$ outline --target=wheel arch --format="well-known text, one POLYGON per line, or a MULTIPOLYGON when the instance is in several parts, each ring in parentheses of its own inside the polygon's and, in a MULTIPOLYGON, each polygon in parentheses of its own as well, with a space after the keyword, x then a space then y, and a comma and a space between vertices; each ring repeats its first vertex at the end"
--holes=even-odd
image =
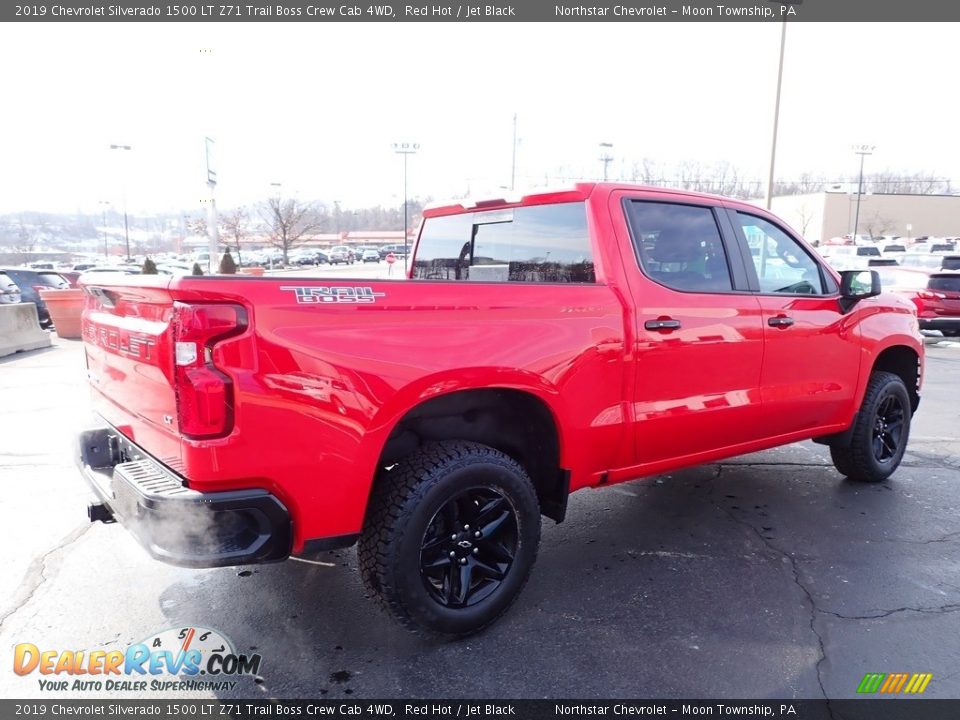
POLYGON ((910 345, 897 343, 889 345, 877 354, 862 384, 863 386, 859 395, 859 403, 862 401, 870 375, 877 371, 883 371, 890 372, 900 377, 906 386, 911 403, 911 414, 916 412, 920 401, 920 388, 922 381, 922 353, 910 345))
POLYGON ((563 467, 563 443, 557 409, 544 397, 545 393, 528 387, 506 386, 458 387, 443 393, 426 396, 418 392, 416 402, 388 424, 389 429, 379 444, 374 482, 385 481, 387 476, 382 470, 406 458, 425 443, 448 440, 462 440, 480 443, 497 449, 515 459, 531 478, 539 500, 542 514, 558 522, 564 519, 569 488, 569 471, 563 467))

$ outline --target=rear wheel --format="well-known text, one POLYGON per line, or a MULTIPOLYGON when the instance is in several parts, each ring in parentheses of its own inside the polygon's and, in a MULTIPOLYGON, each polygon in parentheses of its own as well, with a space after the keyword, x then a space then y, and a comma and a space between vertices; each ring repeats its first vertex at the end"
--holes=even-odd
POLYGON ((893 373, 878 371, 871 375, 861 409, 854 426, 849 446, 831 446, 831 458, 837 470, 852 480, 866 482, 879 482, 888 478, 898 467, 902 459, 908 440, 912 409, 908 392, 901 378, 893 373))
POLYGON ((478 443, 455 441, 429 444, 380 478, 371 497, 366 522, 357 550, 364 584, 375 594, 381 605, 410 630, 462 637, 480 630, 503 614, 524 586, 536 557, 540 531, 540 509, 534 488, 524 469, 506 454, 478 443))

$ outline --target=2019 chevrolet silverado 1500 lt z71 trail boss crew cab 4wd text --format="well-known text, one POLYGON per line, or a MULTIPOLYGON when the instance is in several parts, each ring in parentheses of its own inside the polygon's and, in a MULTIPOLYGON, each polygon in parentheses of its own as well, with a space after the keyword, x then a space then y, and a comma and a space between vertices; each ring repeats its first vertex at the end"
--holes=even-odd
POLYGON ((92 519, 119 519, 155 557, 182 566, 207 567, 276 561, 356 544, 363 580, 389 611, 408 627, 452 635, 472 633, 500 616, 522 588, 535 561, 542 515, 560 522, 572 490, 620 482, 810 438, 828 444, 839 473, 865 483, 885 480, 900 464, 919 397, 924 353, 914 308, 906 299, 881 293, 875 271, 835 272, 777 218, 749 204, 694 193, 608 184, 580 184, 566 191, 425 210, 407 279, 367 280, 291 277, 98 277, 87 282, 83 332, 94 406, 104 423, 81 435, 79 465, 99 499, 89 507, 92 519))

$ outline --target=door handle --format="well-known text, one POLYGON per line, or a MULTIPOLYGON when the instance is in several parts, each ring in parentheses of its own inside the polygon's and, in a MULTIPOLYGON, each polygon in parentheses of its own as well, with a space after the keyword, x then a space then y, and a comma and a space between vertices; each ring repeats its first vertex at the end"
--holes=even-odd
POLYGON ((794 319, 786 316, 779 316, 775 317, 768 318, 768 325, 772 327, 786 328, 792 326, 794 323, 794 319))
POLYGON ((649 320, 644 323, 644 328, 651 331, 660 330, 673 330, 681 328, 681 323, 679 320, 671 319, 658 319, 656 320, 649 320))

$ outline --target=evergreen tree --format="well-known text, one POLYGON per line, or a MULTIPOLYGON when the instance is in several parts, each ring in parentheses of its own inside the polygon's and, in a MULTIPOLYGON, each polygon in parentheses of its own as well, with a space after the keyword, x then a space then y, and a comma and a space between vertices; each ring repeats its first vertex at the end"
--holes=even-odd
POLYGON ((220 262, 218 272, 221 274, 236 274, 237 270, 237 265, 228 249, 224 254, 220 262))

